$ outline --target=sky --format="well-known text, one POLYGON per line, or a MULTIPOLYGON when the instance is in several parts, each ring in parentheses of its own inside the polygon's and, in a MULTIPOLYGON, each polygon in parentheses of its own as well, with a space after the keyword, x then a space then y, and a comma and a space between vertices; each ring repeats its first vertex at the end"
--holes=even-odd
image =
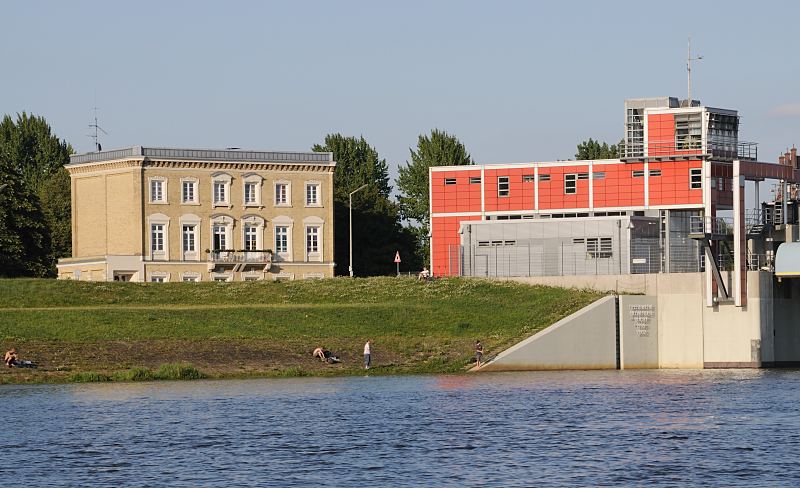
POLYGON ((97 106, 103 149, 137 145, 202 148, 238 147, 248 149, 303 151, 324 140, 325 134, 363 135, 387 160, 393 177, 398 164, 406 164, 419 135, 437 127, 459 137, 478 164, 572 159, 578 143, 590 137, 614 143, 623 137, 623 99, 652 96, 686 96, 686 38, 691 35, 693 51, 705 58, 693 64, 692 95, 707 105, 740 110, 740 140, 759 142, 759 160, 774 161, 788 147, 800 143, 800 34, 800 2, 651 2, 415 1, 390 2, 370 1, 157 1, 115 2, 19 0, 2 3, 0 37, 0 113, 14 115, 23 111, 46 117, 56 134, 82 153, 93 149, 90 126, 97 106))

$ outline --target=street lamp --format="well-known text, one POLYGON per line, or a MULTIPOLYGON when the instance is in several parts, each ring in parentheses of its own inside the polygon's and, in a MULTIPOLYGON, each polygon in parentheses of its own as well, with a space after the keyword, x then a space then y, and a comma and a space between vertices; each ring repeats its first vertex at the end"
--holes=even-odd
POLYGON ((353 258, 352 235, 352 195, 368 186, 368 184, 363 184, 355 190, 349 193, 349 276, 352 277, 354 276, 353 269, 353 258))

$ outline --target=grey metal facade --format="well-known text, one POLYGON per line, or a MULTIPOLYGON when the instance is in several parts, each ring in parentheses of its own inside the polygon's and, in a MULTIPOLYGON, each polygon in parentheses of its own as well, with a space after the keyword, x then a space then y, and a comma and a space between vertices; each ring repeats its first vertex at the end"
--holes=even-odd
POLYGON ((662 232, 662 219, 655 217, 615 216, 604 217, 510 221, 464 221, 461 228, 461 245, 451 249, 451 267, 463 276, 494 277, 595 275, 657 273, 670 269, 674 272, 697 271, 700 261, 697 245, 680 232, 684 224, 683 218, 675 218, 668 238, 662 232), (667 247, 673 259, 667 259, 667 247), (665 245, 665 239, 669 240, 671 245, 665 245))

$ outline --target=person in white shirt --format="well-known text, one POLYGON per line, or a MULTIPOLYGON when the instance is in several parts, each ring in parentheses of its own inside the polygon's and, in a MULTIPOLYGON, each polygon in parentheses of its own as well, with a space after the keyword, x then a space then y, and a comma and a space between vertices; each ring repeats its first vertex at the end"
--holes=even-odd
POLYGON ((369 340, 365 343, 364 348, 364 357, 365 369, 370 369, 371 361, 371 344, 372 342, 373 341, 369 340))
POLYGON ((423 270, 419 273, 418 277, 418 281, 426 281, 430 278, 430 274, 429 270, 425 267, 423 267, 423 270))

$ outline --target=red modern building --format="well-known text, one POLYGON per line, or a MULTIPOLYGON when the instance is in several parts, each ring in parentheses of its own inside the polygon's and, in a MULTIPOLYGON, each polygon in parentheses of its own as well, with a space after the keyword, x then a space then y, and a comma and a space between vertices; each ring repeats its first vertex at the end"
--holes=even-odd
POLYGON ((734 210, 734 165, 742 178, 758 182, 768 178, 796 183, 798 174, 793 164, 758 163, 756 144, 739 141, 739 118, 736 111, 703 106, 697 100, 691 103, 672 97, 625 100, 625 144, 618 159, 604 160, 575 160, 463 166, 434 167, 430 169, 431 267, 434 276, 461 275, 461 225, 474 221, 544 219, 576 219, 615 216, 636 216, 658 218, 663 222, 676 213, 701 219, 714 218, 719 210, 734 210))

